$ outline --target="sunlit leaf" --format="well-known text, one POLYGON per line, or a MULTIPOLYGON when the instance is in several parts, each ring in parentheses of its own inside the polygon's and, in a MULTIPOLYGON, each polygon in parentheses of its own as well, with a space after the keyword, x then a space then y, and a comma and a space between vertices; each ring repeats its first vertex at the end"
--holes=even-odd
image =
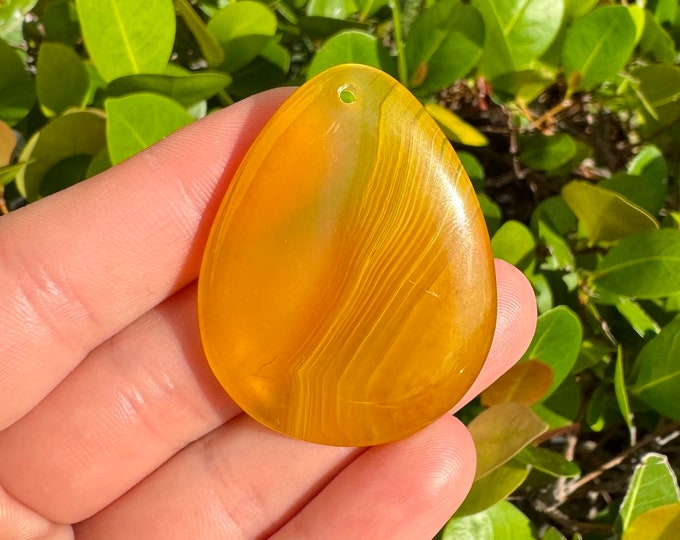
POLYGON ((41 45, 37 63, 36 84, 37 95, 42 109, 46 116, 54 116, 60 114, 70 107, 82 108, 86 105, 89 89, 89 75, 79 55, 70 47, 61 43, 54 43, 46 42, 41 45))
POLYGON ((164 96, 147 93, 139 93, 117 98, 111 98, 107 100, 105 105, 107 116, 107 142, 111 161, 114 165, 121 162, 165 137, 193 120, 190 114, 176 102, 164 96))
POLYGON ((655 410, 675 420, 680 420, 680 399, 678 399, 678 385, 680 385, 680 364, 677 360, 680 356, 680 319, 676 319, 663 328, 659 334, 645 344, 636 359, 633 369, 632 383, 629 388, 630 392, 642 400, 655 410))
POLYGON ((646 540, 674 540, 680 537, 680 503, 677 503, 654 508, 637 517, 624 532, 622 540, 639 540, 643 538, 646 540))
POLYGON ((52 167, 63 160, 71 157, 85 154, 90 155, 96 155, 105 145, 106 140, 105 131, 105 116, 98 110, 73 110, 54 119, 39 131, 34 134, 22 151, 20 161, 27 163, 26 167, 19 172, 16 179, 16 184, 19 191, 27 200, 34 201, 38 199, 43 178, 52 167))
POLYGON ((214 68, 220 65, 224 60, 224 52, 218 40, 191 5, 189 0, 174 0, 174 4, 178 14, 182 19, 198 44, 205 59, 209 66, 214 68))
POLYGON ((653 216, 658 214, 663 206, 667 190, 667 179, 659 177, 654 178, 638 176, 624 173, 618 173, 609 178, 602 181, 598 184, 599 186, 618 193, 622 195, 629 201, 640 207, 653 216))
POLYGON ((474 6, 464 4, 459 0, 442 0, 435 3, 417 17, 410 29, 405 49, 405 55, 411 80, 409 82, 416 92, 427 94, 441 89, 452 84, 458 79, 466 75, 477 63, 481 57, 483 50, 485 33, 483 17, 474 6))
POLYGON ((625 383, 625 379, 623 363, 623 353, 620 345, 617 350, 617 355, 615 369, 614 385, 617 402, 624 420, 630 429, 633 425, 633 417, 629 401, 625 383))
POLYGON ((512 264, 525 272, 531 273, 534 267, 536 258, 536 242, 531 230, 519 221, 511 220, 507 220, 493 236, 491 243, 494 256, 504 260, 512 264))
POLYGON ((471 3, 482 13, 487 31, 487 39, 481 68, 483 73, 492 80, 502 74, 527 68, 541 55, 546 51, 557 35, 562 22, 564 11, 564 0, 475 0, 471 3))
POLYGON ((535 415, 528 406, 518 403, 503 403, 489 408, 484 411, 471 422, 468 427, 475 443, 478 455, 477 461, 476 480, 483 477, 507 462, 538 436, 547 430, 548 425, 535 415))
POLYGON ((220 67, 227 72, 232 72, 246 65, 257 57, 262 51, 273 39, 277 29, 276 17, 270 9, 262 3, 250 0, 243 0, 238 2, 230 3, 215 13, 208 24, 208 28, 222 46, 224 53, 224 60, 220 67))
POLYGON ((680 502, 680 494, 676 477, 669 463, 667 456, 655 453, 647 453, 640 459, 640 463, 635 468, 630 483, 619 512, 619 518, 621 522, 622 530, 626 531, 630 525, 637 517, 651 509, 661 506, 680 502))
POLYGON ((368 33, 356 30, 347 30, 337 34, 325 42, 312 60, 307 75, 308 79, 319 73, 333 66, 345 63, 355 63, 367 65, 381 69, 389 73, 394 73, 394 60, 390 55, 388 49, 374 36, 368 33))
POLYGON ((576 180, 565 185, 562 190, 562 196, 570 207, 578 217, 584 229, 591 244, 597 244, 603 242, 612 242, 636 233, 659 228, 658 222, 645 210, 614 191, 584 181, 576 180))
POLYGON ((610 293, 625 296, 641 298, 655 298, 680 293, 680 231, 672 229, 659 229, 624 238, 606 254, 597 266, 591 277, 593 285, 610 293))
POLYGON ((169 59, 175 36, 175 14, 172 0, 147 0, 142 4, 134 0, 76 0, 76 4, 86 47, 103 79, 109 81, 122 76, 139 73, 162 73, 169 59))
POLYGON ((426 103, 425 108, 432 117, 433 117, 449 140, 471 146, 486 146, 488 142, 487 138, 477 129, 463 120, 458 116, 448 109, 437 104, 433 103, 426 103))
POLYGON ((107 94, 111 97, 116 97, 137 92, 153 92, 164 95, 173 99, 184 106, 190 106, 202 100, 210 98, 230 84, 231 78, 224 72, 211 71, 205 72, 189 73, 177 76, 164 74, 148 75, 131 75, 116 79, 107 86, 107 94))
POLYGON ((621 313, 638 335, 645 337, 649 334, 658 334, 660 331, 660 327, 640 305, 640 304, 626 297, 621 297, 618 301, 616 305, 617 310, 621 313))
POLYGON ((354 0, 309 0, 306 6, 306 14, 309 16, 319 16, 338 19, 345 19, 357 12, 359 8, 354 0))
POLYGON ((580 475, 580 469, 577 463, 567 460, 562 454, 543 448, 530 445, 526 447, 517 455, 515 459, 520 462, 529 465, 538 470, 549 475, 557 477, 575 477, 580 475))
POLYGON ((605 6, 596 9, 575 21, 568 31, 563 48, 563 64, 569 83, 573 90, 588 89, 616 76, 629 60, 636 44, 636 27, 627 8, 620 6, 605 6))
POLYGON ((441 540, 499 540, 503 539, 522 540, 535 540, 532 529, 530 520, 512 504, 506 501, 501 501, 489 508, 478 513, 460 517, 455 516, 443 527, 441 540))
POLYGON ((515 491, 526 479, 529 473, 529 469, 524 465, 518 463, 513 460, 494 470, 487 475, 475 481, 469 493, 463 503, 456 512, 455 516, 459 517, 480 512, 503 500, 515 491))
POLYGON ((547 395, 551 394, 562 382, 573 368, 580 350, 582 335, 582 326, 579 318, 567 306, 559 306, 539 317, 534 337, 527 351, 523 357, 524 361, 531 359, 537 359, 547 364, 552 369, 554 377, 547 395))

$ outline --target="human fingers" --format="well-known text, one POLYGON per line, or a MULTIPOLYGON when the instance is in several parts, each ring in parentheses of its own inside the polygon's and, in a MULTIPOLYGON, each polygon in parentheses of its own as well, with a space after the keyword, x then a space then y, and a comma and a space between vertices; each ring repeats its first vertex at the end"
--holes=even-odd
POLYGON ((463 426, 453 418, 444 418, 409 439, 360 453, 357 449, 323 446, 291 439, 277 434, 257 424, 250 418, 241 416, 185 450, 103 511, 75 527, 76 537, 83 540, 105 537, 110 540, 134 537, 180 539, 193 537, 243 539, 265 538, 279 531, 282 538, 419 538, 408 532, 418 531, 422 538, 429 538, 465 496, 474 475, 474 450, 469 436, 463 426))
MULTIPOLYGON (((202 353, 195 315, 195 289, 192 285, 164 302, 97 349, 60 385, 27 416, 0 434, 0 482, 21 501, 54 520, 68 523, 81 520, 95 513, 128 490, 181 449, 239 413, 238 409, 214 380, 202 353)), ((498 326, 490 355, 476 385, 480 389, 518 360, 528 343, 531 320, 535 320, 535 302, 523 276, 505 264, 499 262, 497 276, 499 304, 498 326)))
POLYGON ((0 313, 4 338, 0 343, 0 429, 9 425, 31 409, 95 347, 195 278, 211 221, 228 182, 257 133, 292 89, 278 89, 254 96, 191 125, 149 149, 98 176, 3 217, 0 226, 0 313))

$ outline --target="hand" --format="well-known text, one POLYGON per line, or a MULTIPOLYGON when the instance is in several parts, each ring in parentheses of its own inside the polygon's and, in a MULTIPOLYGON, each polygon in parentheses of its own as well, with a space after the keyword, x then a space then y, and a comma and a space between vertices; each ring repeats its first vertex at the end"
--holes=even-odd
MULTIPOLYGON (((196 278, 208 230, 227 185, 252 139, 291 90, 279 89, 255 96, 199 121, 115 168, 0 219, 0 319, 3 328, 0 357, 0 538, 164 538, 371 538, 430 539, 464 499, 475 473, 475 453, 469 434, 459 421, 449 414, 406 440, 368 449, 325 447, 287 438, 262 427, 243 414, 216 383, 202 355, 195 312, 196 278)), ((487 363, 463 403, 484 389, 520 357, 531 339, 536 317, 533 292, 519 271, 498 261, 499 314, 495 340, 487 363)))

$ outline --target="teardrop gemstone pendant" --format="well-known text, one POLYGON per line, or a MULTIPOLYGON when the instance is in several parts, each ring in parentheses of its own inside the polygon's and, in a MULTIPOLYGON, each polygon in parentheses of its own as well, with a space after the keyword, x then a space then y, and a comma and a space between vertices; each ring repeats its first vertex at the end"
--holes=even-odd
POLYGON ((251 147, 231 183, 214 222, 206 248, 198 283, 198 313, 202 341, 209 364, 224 389, 245 412, 266 426, 293 437, 324 444, 348 446, 376 445, 409 436, 447 412, 471 386, 487 356, 496 324, 496 284, 488 234, 473 188, 453 148, 420 103, 399 83, 379 70, 351 64, 328 69, 299 88, 272 117, 251 147))

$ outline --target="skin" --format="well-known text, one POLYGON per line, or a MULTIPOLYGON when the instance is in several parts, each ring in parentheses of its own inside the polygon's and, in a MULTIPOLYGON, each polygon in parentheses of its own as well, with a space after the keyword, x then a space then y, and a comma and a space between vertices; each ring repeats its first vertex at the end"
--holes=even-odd
MULTIPOLYGON (((211 375, 201 349, 195 312, 195 281, 210 225, 227 185, 254 136, 291 90, 279 89, 257 95, 191 125, 121 165, 0 219, 0 319, 3 329, 0 358, 0 539, 233 538, 431 538, 465 498, 475 474, 475 451, 467 429, 449 414, 415 435, 392 444, 365 449, 320 446, 287 438, 260 426, 240 412, 211 375)), ((526 350, 535 327, 536 309, 532 289, 519 271, 497 260, 499 305, 498 324, 488 361, 459 408, 510 368, 526 350)))

